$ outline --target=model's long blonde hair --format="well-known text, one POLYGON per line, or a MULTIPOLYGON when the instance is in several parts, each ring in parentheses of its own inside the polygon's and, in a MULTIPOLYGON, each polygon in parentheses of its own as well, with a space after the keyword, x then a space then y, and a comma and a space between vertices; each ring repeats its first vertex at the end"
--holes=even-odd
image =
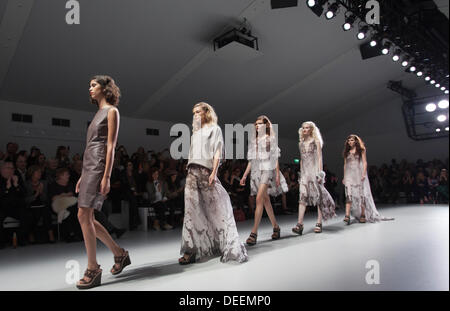
MULTIPOLYGON (((198 107, 201 107, 205 113, 206 124, 217 125, 218 119, 218 118, 213 107, 207 103, 205 102, 200 102, 196 104, 195 104, 193 108, 193 110, 198 107)), ((196 130, 196 127, 193 120, 193 122, 192 125, 194 130, 196 130)))
POLYGON ((314 122, 310 121, 305 121, 307 122, 303 122, 301 127, 300 127, 298 131, 299 135, 299 141, 300 143, 304 141, 306 139, 305 138, 302 132, 302 129, 304 125, 309 125, 312 129, 312 136, 314 140, 315 141, 319 143, 319 147, 322 148, 324 144, 322 136, 319 129, 314 122))

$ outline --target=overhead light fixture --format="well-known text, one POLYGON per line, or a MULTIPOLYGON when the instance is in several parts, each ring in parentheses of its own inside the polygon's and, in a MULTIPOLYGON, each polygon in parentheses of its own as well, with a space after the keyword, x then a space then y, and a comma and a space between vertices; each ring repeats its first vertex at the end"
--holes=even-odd
POLYGON ((326 0, 307 0, 306 2, 308 7, 319 17, 321 16, 324 10, 323 5, 328 1, 326 0))
POLYGON ((446 89, 443 85, 441 88, 441 91, 445 91, 446 89))
POLYGON ((376 47, 378 44, 378 40, 375 36, 370 42, 370 46, 372 47, 376 47))
POLYGON ((308 7, 312 8, 313 7, 317 4, 317 1, 313 0, 308 0, 306 1, 308 6, 308 7))
POLYGON ((437 82, 435 80, 431 80, 430 83, 431 84, 433 85, 437 82))
POLYGON ((441 116, 440 114, 437 118, 437 121, 441 122, 445 122, 447 119, 446 115, 441 114, 441 116))
POLYGON ((425 82, 426 80, 427 82, 431 80, 431 77, 430 76, 426 76, 425 78, 425 82))
POLYGON ((329 20, 335 17, 337 12, 339 8, 339 6, 336 2, 330 5, 329 4, 328 11, 326 13, 326 18, 329 20))
POLYGON ((436 104, 432 103, 428 103, 430 104, 427 104, 425 108, 427 112, 434 112, 436 109, 436 104))
POLYGON ((342 27, 343 27, 344 31, 348 31, 352 28, 354 23, 356 19, 356 16, 354 14, 350 14, 350 15, 346 17, 345 22, 342 27))
POLYGON ((407 67, 409 64, 410 57, 407 55, 405 56, 404 57, 402 62, 402 66, 404 67, 407 67))
POLYGON ((409 71, 411 72, 415 72, 417 69, 417 67, 413 64, 409 67, 409 71))
POLYGON ((434 85, 436 86, 434 87, 439 88, 440 86, 440 84, 438 83, 434 85))
POLYGON ((447 131, 449 131, 449 127, 447 126, 445 129, 445 131, 449 132, 447 131))
POLYGON ((444 93, 448 95, 449 94, 449 90, 445 90, 444 93))
POLYGON ((393 61, 396 62, 400 60, 401 50, 397 48, 396 50, 395 48, 394 54, 392 58, 393 61))
POLYGON ((449 101, 447 100, 442 100, 438 103, 438 107, 442 109, 447 109, 449 106, 449 101))
POLYGON ((382 54, 386 55, 389 54, 390 49, 391 47, 391 43, 389 42, 385 42, 382 49, 382 54))
POLYGON ((369 29, 369 27, 368 26, 364 26, 362 27, 361 27, 357 35, 357 38, 360 40, 362 40, 366 38, 366 35, 369 29))

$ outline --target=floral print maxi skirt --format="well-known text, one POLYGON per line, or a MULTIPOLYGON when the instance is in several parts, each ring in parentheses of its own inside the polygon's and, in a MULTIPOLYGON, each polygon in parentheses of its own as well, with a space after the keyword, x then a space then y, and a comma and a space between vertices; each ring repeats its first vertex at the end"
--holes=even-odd
POLYGON ((209 187, 209 178, 211 170, 200 165, 190 164, 188 170, 188 174, 185 187, 185 213, 182 234, 182 240, 180 254, 188 253, 195 254, 197 260, 205 257, 216 256, 221 256, 220 261, 225 262, 232 260, 240 262, 244 262, 248 260, 248 256, 244 244, 240 242, 234 217, 231 202, 228 194, 216 176, 215 183, 209 187))

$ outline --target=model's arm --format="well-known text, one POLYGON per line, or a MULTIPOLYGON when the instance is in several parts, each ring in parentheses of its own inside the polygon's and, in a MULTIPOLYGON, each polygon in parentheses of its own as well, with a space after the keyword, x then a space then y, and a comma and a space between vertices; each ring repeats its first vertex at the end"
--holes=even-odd
POLYGON ((222 157, 222 152, 224 147, 222 133, 220 127, 216 126, 218 127, 215 130, 214 137, 212 137, 212 141, 211 142, 213 147, 212 147, 215 153, 214 152, 213 161, 213 166, 211 174, 209 178, 209 183, 210 187, 214 182, 216 177, 217 177, 217 173, 221 157, 222 157))
POLYGON ((316 142, 317 146, 318 156, 318 164, 319 172, 323 171, 323 167, 322 154, 322 147, 319 142, 316 142))
POLYGON ((112 168, 114 156, 115 149, 117 141, 119 126, 120 119, 118 110, 115 108, 113 108, 108 111, 108 117, 107 115, 108 123, 108 133, 106 155, 106 161, 104 175, 101 184, 101 194, 105 195, 109 192, 110 188, 110 179, 112 168))
POLYGON ((277 187, 280 186, 280 173, 279 166, 279 162, 277 159, 276 168, 276 183, 277 187))
POLYGON ((247 178, 247 177, 251 170, 251 165, 252 165, 251 161, 248 161, 248 164, 244 173, 243 178, 247 178))
POLYGON ((209 179, 209 185, 212 185, 214 182, 215 178, 217 175, 218 168, 221 154, 221 148, 219 148, 216 152, 213 159, 213 169, 209 179))
POLYGON ((346 164, 346 158, 344 158, 344 169, 342 182, 345 186, 345 178, 346 164))
POLYGON ((365 177, 367 173, 367 163, 366 152, 364 149, 362 152, 363 169, 362 175, 362 179, 365 179, 365 177))

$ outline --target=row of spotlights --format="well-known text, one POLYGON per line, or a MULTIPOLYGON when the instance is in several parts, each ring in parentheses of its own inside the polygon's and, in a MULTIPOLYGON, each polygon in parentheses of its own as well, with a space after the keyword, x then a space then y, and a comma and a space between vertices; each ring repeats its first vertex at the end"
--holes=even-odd
MULTIPOLYGON (((422 68, 417 68, 414 64, 410 64, 411 56, 405 55, 402 60, 401 64, 404 68, 409 66, 409 71, 413 73, 415 72, 418 77, 424 76, 424 72, 422 68)), ((328 6, 328 9, 325 15, 328 20, 329 20, 335 17, 339 8, 338 2, 334 2, 328 6)), ((342 27, 344 31, 348 31, 352 29, 357 17, 352 13, 346 17, 345 22, 342 27)), ((449 90, 444 86, 441 85, 434 80, 433 81, 429 75, 425 76, 425 81, 429 82, 437 88, 438 88, 446 94, 449 94, 449 90)), ((366 38, 370 28, 366 25, 359 28, 357 36, 358 40, 363 40, 366 38)), ((313 8, 317 6, 323 7, 327 0, 306 0, 308 7, 313 8)), ((383 55, 388 55, 390 51, 392 44, 389 42, 385 42, 383 46, 381 51, 383 55)), ((396 48, 392 57, 393 62, 397 62, 400 60, 402 52, 400 49, 396 48)), ((378 38, 374 37, 370 42, 370 46, 375 47, 377 46, 379 42, 378 38)))
POLYGON ((447 120, 447 116, 443 114, 442 114, 437 117, 437 121, 441 122, 445 122, 447 120))
MULTIPOLYGON (((441 132, 441 128, 436 128, 436 132, 438 133, 441 132)), ((445 127, 445 131, 449 132, 449 127, 447 127, 449 126, 445 127)))
POLYGON ((441 100, 436 107, 436 104, 432 103, 427 104, 425 108, 427 112, 434 112, 437 108, 438 106, 441 109, 448 109, 449 105, 449 104, 448 100, 441 100))

